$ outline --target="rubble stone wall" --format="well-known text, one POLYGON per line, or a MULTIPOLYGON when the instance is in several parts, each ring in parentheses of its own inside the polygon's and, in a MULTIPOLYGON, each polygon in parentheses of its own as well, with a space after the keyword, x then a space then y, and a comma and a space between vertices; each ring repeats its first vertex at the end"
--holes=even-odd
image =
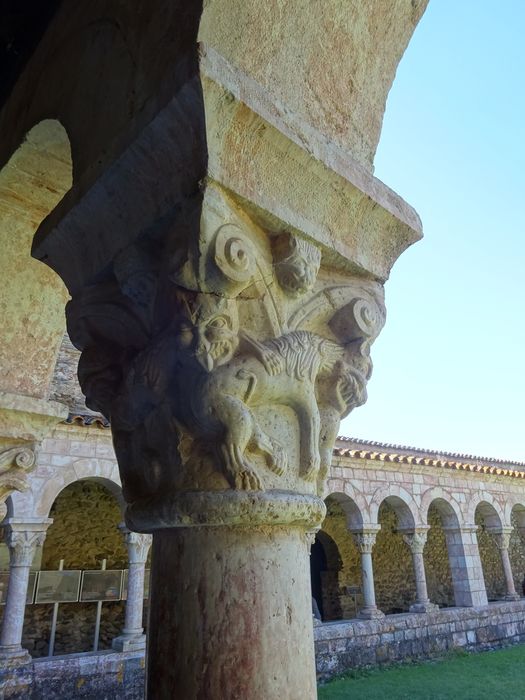
POLYGON ((480 650, 489 649, 525 641, 525 600, 511 603, 494 603, 482 608, 452 608, 425 614, 404 614, 392 615, 380 620, 355 620, 343 622, 334 622, 317 626, 314 630, 318 679, 325 680, 354 668, 439 656, 452 649, 480 650))

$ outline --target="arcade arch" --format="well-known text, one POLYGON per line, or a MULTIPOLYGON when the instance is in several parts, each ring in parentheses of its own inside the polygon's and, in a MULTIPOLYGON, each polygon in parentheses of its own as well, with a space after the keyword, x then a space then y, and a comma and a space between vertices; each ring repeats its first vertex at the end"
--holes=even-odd
POLYGON ((505 574, 503 569, 500 544, 503 531, 502 518, 492 503, 481 500, 476 506, 474 513, 474 521, 477 528, 477 536, 480 558, 488 601, 494 601, 504 598, 506 593, 506 587, 505 574))
MULTIPOLYGON (((106 569, 126 569, 128 556, 122 535, 118 528, 122 520, 122 512, 117 485, 107 479, 87 478, 70 483, 60 491, 51 507, 49 516, 52 520, 42 549, 40 570, 57 570, 61 559, 65 570, 87 570, 100 569, 102 561, 106 559, 106 569)), ((88 651, 92 649, 97 607, 95 603, 64 603, 59 606, 55 647, 55 654, 88 651)), ((27 605, 22 643, 36 657, 48 654, 52 608, 51 604, 27 605)), ((113 640, 124 626, 124 601, 104 603, 102 608, 99 649, 109 649, 113 640)))
POLYGON ((3 341, 0 346, 0 366, 10 371, 1 372, 0 391, 32 397, 42 400, 46 399, 59 345, 65 330, 64 308, 68 295, 64 283, 49 267, 30 257, 34 234, 39 224, 56 206, 72 186, 72 163, 70 143, 65 128, 55 119, 45 119, 32 127, 0 173, 0 246, 2 251, 0 273, 3 280, 10 280, 2 288, 2 327, 3 341))

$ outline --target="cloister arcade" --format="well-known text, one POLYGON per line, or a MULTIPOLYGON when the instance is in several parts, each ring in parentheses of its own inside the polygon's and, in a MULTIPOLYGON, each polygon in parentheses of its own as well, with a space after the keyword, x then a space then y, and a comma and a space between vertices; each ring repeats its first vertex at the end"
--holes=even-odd
POLYGON ((427 612, 448 607, 484 606, 490 601, 519 599, 525 571, 525 555, 523 518, 525 497, 523 465, 500 465, 498 461, 454 455, 434 455, 425 451, 381 445, 367 450, 367 444, 340 440, 326 494, 327 516, 316 538, 316 555, 311 561, 313 581, 321 581, 312 589, 324 621, 357 617, 374 619, 386 614, 406 612, 427 612))
MULTIPOLYGON (((525 570, 525 549, 521 538, 525 531, 525 465, 447 455, 340 439, 337 444, 326 495, 327 515, 311 551, 312 594, 322 620, 380 619, 385 615, 409 612, 429 613, 444 608, 486 606, 489 601, 518 599, 525 570)), ((94 416, 71 415, 42 443, 27 491, 14 493, 8 500, 7 529, 24 538, 33 555, 22 563, 29 570, 55 570, 63 557, 65 569, 97 569, 106 557, 108 568, 125 569, 134 561, 139 589, 131 599, 104 604, 99 648, 141 648, 145 623, 143 596, 149 537, 119 531, 123 503, 119 476, 107 423, 94 416), (40 532, 40 539, 29 536, 40 532)), ((22 587, 11 604, 12 616, 4 614, 3 637, 30 650, 34 656, 47 655, 50 627, 51 605, 22 605, 26 598, 22 587)), ((56 654, 89 650, 92 639, 95 605, 78 603, 61 605, 57 629, 56 654)), ((3 544, 2 569, 8 568, 7 547, 3 544)), ((18 566, 15 556, 10 567, 18 566)))
POLYGON ((3 607, 2 639, 6 643, 20 645, 35 657, 51 655, 50 637, 55 654, 93 651, 95 634, 97 649, 140 650, 145 646, 144 623, 147 609, 144 604, 145 580, 152 537, 130 532, 123 524, 123 501, 121 485, 108 431, 97 428, 96 421, 91 429, 87 426, 63 423, 41 447, 49 452, 39 452, 39 465, 32 475, 29 490, 15 493, 7 502, 8 513, 4 529, 5 541, 0 546, 1 568, 10 572, 18 586, 9 588, 3 607), (115 573, 122 586, 116 590, 103 592, 100 598, 105 601, 97 624, 97 602, 83 598, 81 587, 82 573, 100 570, 102 562, 107 570, 115 573), (79 573, 75 598, 63 599, 57 591, 51 591, 50 602, 45 602, 45 589, 30 576, 31 572, 51 572, 60 569, 79 573), (60 606, 56 621, 56 636, 52 632, 53 604, 58 601, 60 606), (39 600, 40 587, 44 593, 39 600))

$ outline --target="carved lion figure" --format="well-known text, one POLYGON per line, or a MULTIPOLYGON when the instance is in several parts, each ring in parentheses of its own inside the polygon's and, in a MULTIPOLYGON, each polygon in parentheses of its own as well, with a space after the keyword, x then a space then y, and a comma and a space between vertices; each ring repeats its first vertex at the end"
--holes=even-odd
POLYGON ((261 343, 246 336, 242 337, 245 351, 206 374, 199 383, 199 390, 191 395, 189 403, 179 418, 198 438, 218 440, 218 456, 232 485, 241 489, 261 489, 262 482, 249 452, 257 452, 264 455, 268 468, 281 475, 288 465, 285 448, 262 430, 251 409, 258 406, 278 405, 291 407, 297 416, 300 432, 300 474, 307 480, 316 479, 320 465, 320 449, 321 419, 316 397, 316 379, 340 371, 344 350, 333 342, 307 331, 296 331, 261 343))

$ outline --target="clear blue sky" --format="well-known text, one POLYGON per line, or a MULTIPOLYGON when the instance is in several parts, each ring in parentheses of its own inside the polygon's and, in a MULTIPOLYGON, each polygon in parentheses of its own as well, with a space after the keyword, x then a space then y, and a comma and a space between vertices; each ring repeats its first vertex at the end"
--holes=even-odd
POLYGON ((369 385, 369 402, 349 416, 341 426, 341 434, 380 441, 525 461, 525 0, 432 0, 402 60, 388 100, 374 174, 414 206, 422 218, 425 238, 401 255, 386 286, 387 324, 373 348, 374 373, 369 385))

